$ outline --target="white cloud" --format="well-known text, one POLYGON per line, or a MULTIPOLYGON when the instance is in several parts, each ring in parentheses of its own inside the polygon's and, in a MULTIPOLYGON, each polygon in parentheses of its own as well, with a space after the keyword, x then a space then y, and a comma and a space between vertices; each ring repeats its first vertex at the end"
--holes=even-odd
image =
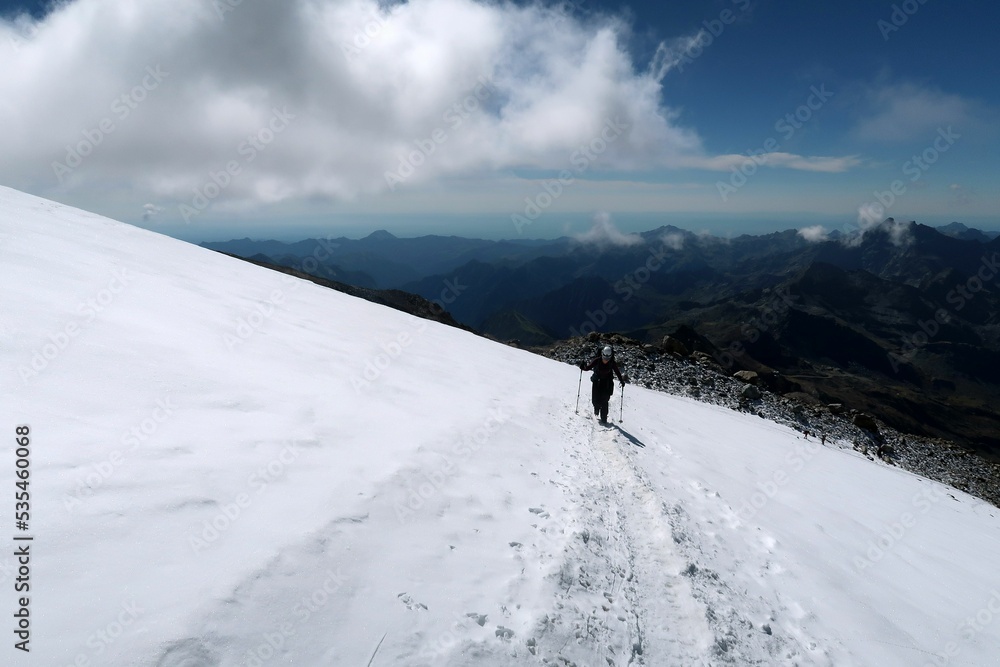
POLYGON ((728 236, 717 236, 707 229, 703 229, 696 232, 695 233, 698 243, 702 245, 707 246, 719 244, 724 245, 731 245, 731 238, 728 236))
POLYGON ((729 171, 754 163, 759 167, 783 168, 804 171, 831 173, 840 173, 861 165, 863 161, 858 155, 836 157, 830 156, 804 156, 782 152, 771 152, 750 157, 742 154, 729 154, 707 157, 691 157, 682 159, 686 166, 716 171, 729 171))
POLYGON ((605 212, 600 212, 595 215, 591 229, 582 234, 575 235, 574 238, 581 243, 596 246, 600 248, 615 247, 625 247, 637 245, 643 243, 642 237, 636 234, 626 234, 617 229, 613 223, 609 214, 605 212))
POLYGON ((898 222, 892 217, 882 219, 886 211, 881 205, 870 203, 859 207, 857 220, 858 228, 855 233, 847 235, 843 238, 843 244, 850 246, 858 246, 867 234, 876 230, 884 232, 888 236, 891 243, 896 246, 903 246, 908 245, 914 241, 912 230, 912 223, 906 222, 898 222))
POLYGON ((828 231, 823 225, 816 225, 807 227, 798 230, 798 233, 802 238, 811 243, 816 243, 826 241, 828 238, 828 231))
POLYGON ((908 222, 898 222, 893 219, 889 219, 885 224, 886 231, 888 232, 891 242, 897 246, 903 246, 911 244, 915 240, 912 233, 912 223, 908 222))
POLYGON ((143 208, 142 220, 146 223, 164 211, 164 208, 151 203, 146 203, 143 208))
POLYGON ((674 232, 666 234, 661 237, 661 242, 667 247, 677 251, 682 251, 685 242, 685 238, 682 234, 674 232))
POLYGON ((973 121, 978 112, 975 103, 958 95, 946 93, 940 90, 911 83, 877 84, 864 92, 861 107, 865 113, 852 132, 859 140, 882 143, 897 143, 932 139, 937 128, 950 126, 963 127, 973 121))
POLYGON ((699 47, 703 48, 709 37, 709 33, 702 29, 695 33, 687 36, 673 39, 668 42, 661 42, 658 47, 650 64, 649 70, 656 80, 661 80, 672 70, 692 60, 691 55, 699 47))
POLYGON ((978 194, 975 188, 971 188, 958 183, 954 183, 949 186, 949 190, 952 195, 949 202, 953 206, 965 206, 973 202, 976 198, 978 194))
POLYGON ((74 0, 29 27, 0 20, 0 124, 6 129, 0 142, 0 181, 37 191, 105 187, 139 191, 146 201, 189 202, 196 191, 220 191, 211 203, 238 201, 253 203, 316 198, 340 200, 441 178, 521 167, 568 169, 573 151, 598 141, 610 121, 626 128, 601 150, 594 167, 620 169, 651 168, 704 152, 696 132, 677 125, 676 114, 661 103, 661 85, 655 74, 634 68, 625 44, 629 28, 613 17, 585 18, 535 5, 522 6, 462 0, 416 0, 384 7, 372 0, 323 0, 212 2, 201 0, 74 0), (269 127, 276 111, 291 118, 280 133, 269 127), (403 183, 387 183, 387 171, 399 175, 403 183), (229 8, 220 18, 215 6, 229 8))
MULTIPOLYGON (((168 209, 159 216, 177 218, 178 206, 200 201, 218 211, 247 211, 269 203, 288 202, 288 207, 332 200, 345 204, 371 194, 393 197, 447 179, 495 178, 512 169, 560 170, 574 167, 573 154, 590 149, 586 169, 624 172, 689 167, 723 170, 746 159, 742 156, 706 156, 700 137, 662 99, 662 77, 677 63, 668 56, 702 38, 697 34, 666 44, 649 66, 635 67, 627 47, 631 28, 620 18, 545 6, 465 0, 419 0, 390 4, 367 0, 218 0, 75 0, 59 5, 42 20, 0 21, 0 182, 48 197, 101 191, 103 200, 118 197, 130 211, 151 200, 168 209)), ((822 172, 842 171, 858 164, 857 157, 809 157, 776 153, 768 157, 770 166, 822 172)))

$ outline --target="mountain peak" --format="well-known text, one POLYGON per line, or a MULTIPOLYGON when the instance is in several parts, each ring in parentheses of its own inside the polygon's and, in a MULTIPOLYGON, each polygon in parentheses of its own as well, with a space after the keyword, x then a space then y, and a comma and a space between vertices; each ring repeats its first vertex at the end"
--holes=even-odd
POLYGON ((946 234, 961 233, 971 229, 962 223, 954 221, 947 225, 936 227, 940 232, 946 234))
POLYGON ((962 240, 971 240, 986 243, 991 240, 991 236, 978 229, 971 228, 962 223, 956 221, 943 226, 936 227, 937 232, 950 237, 962 240))
POLYGON ((394 240, 398 238, 386 230, 381 229, 373 232, 362 240, 381 241, 394 240))

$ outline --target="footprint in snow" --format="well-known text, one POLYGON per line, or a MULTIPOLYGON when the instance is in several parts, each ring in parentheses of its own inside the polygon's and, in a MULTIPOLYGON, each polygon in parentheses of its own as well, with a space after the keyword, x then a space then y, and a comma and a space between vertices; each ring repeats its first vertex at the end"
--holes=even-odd
POLYGON ((475 621, 480 627, 484 626, 486 622, 488 617, 484 614, 472 613, 467 613, 466 616, 475 620, 475 621))
POLYGON ((542 508, 529 508, 528 512, 538 515, 542 518, 548 518, 550 517, 549 513, 542 508))
POLYGON ((215 667, 220 664, 220 659, 213 647, 204 640, 192 638, 175 642, 168 647, 157 663, 157 667, 215 667))
POLYGON ((409 594, 404 591, 397 596, 406 606, 408 610, 414 610, 421 609, 428 610, 428 607, 424 603, 415 602, 409 594))

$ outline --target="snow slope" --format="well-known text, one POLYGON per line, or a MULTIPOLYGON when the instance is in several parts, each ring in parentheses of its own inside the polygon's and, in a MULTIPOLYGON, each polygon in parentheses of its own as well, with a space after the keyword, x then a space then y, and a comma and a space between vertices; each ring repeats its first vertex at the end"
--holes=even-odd
POLYGON ((962 493, 861 458, 837 443, 824 448, 771 421, 627 386, 623 424, 609 429, 594 425, 584 399, 574 415, 579 370, 161 236, 0 187, 0 424, 10 444, 0 463, 0 517, 13 537, 14 427, 31 426, 31 512, 31 654, 14 649, 14 541, 2 548, 0 598, 8 628, 3 664, 72 665, 680 665, 994 665, 1000 652, 999 510, 962 493))

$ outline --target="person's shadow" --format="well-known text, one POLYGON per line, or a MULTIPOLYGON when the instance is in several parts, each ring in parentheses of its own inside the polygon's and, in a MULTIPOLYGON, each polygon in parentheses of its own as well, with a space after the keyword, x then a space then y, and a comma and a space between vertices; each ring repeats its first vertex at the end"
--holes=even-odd
POLYGON ((629 442, 631 444, 640 448, 644 448, 647 446, 639 440, 634 436, 623 428, 620 423, 609 422, 609 424, 619 431, 629 442))

